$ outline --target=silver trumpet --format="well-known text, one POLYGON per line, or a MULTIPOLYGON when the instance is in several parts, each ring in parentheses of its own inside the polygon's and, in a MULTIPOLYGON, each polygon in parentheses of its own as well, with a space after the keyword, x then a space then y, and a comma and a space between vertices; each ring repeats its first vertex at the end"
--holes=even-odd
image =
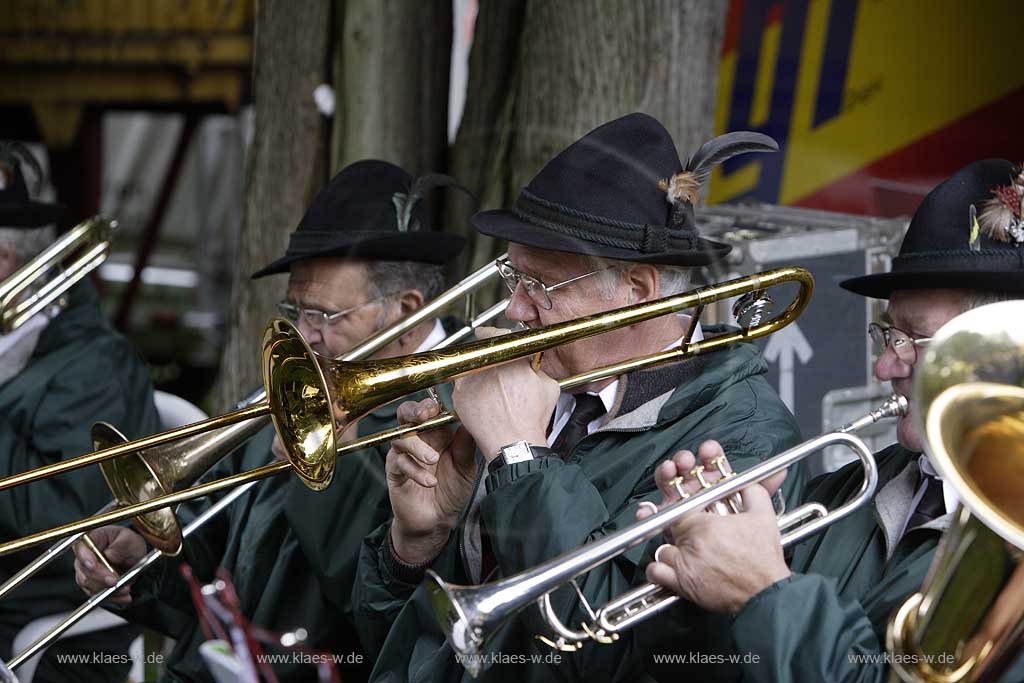
POLYGON ((811 439, 739 474, 727 472, 721 481, 628 527, 510 577, 475 586, 449 584, 434 572, 428 570, 427 587, 436 618, 453 650, 468 657, 461 658, 468 672, 475 676, 480 672, 479 654, 490 637, 506 621, 534 602, 557 638, 553 641, 539 634, 537 638, 557 649, 574 651, 589 639, 605 644, 616 641, 620 631, 667 608, 679 598, 675 594, 651 583, 627 592, 596 611, 585 600, 574 579, 630 549, 654 537, 689 514, 732 499, 745 488, 786 469, 829 445, 848 446, 861 461, 865 478, 856 496, 832 511, 817 503, 806 504, 778 518, 784 547, 802 540, 842 519, 871 500, 879 477, 874 457, 866 444, 851 433, 880 420, 905 415, 909 406, 905 397, 894 394, 875 410, 833 432, 811 439), (555 613, 549 595, 566 584, 574 586, 589 618, 577 631, 565 625, 555 613))

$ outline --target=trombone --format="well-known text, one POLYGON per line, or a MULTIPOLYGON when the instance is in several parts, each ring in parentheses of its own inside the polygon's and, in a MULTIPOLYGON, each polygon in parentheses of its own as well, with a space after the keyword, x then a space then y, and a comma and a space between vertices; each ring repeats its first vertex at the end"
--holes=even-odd
MULTIPOLYGON (((435 616, 450 645, 461 655, 478 655, 487 641, 504 622, 533 603, 537 603, 544 619, 556 635, 555 642, 538 635, 540 640, 558 649, 574 652, 589 638, 604 643, 614 642, 622 630, 665 609, 679 599, 673 593, 653 584, 645 584, 616 598, 595 612, 584 599, 583 604, 591 621, 576 631, 567 627, 555 613, 550 600, 551 593, 562 586, 575 585, 575 578, 610 560, 631 548, 654 537, 687 515, 728 499, 747 487, 786 469, 827 446, 838 445, 849 447, 861 461, 864 477, 860 490, 848 501, 831 511, 818 503, 804 505, 780 517, 779 522, 784 547, 798 542, 840 520, 871 500, 878 480, 877 466, 870 450, 853 432, 880 420, 906 414, 908 401, 895 393, 875 410, 835 431, 800 444, 739 474, 730 473, 711 487, 668 506, 655 514, 621 530, 510 577, 477 586, 461 586, 447 583, 432 570, 428 570, 427 587, 435 616)), ((469 656, 461 660, 473 676, 480 672, 479 658, 469 656)))
POLYGON ((0 334, 7 334, 15 330, 36 314, 56 302, 58 306, 64 305, 59 301, 63 294, 106 260, 110 249, 110 235, 117 227, 117 221, 95 216, 76 225, 47 248, 0 283, 0 334), (63 263, 63 268, 58 274, 51 271, 63 263), (75 252, 80 252, 69 263, 64 263, 75 252))
MULTIPOLYGON (((256 418, 234 425, 102 462, 99 467, 115 499, 96 513, 102 514, 163 495, 187 489, 220 460, 261 431, 270 420, 266 418, 256 418)), ((365 340, 335 361, 353 361, 370 356, 460 299, 465 299, 465 324, 433 348, 439 349, 461 342, 477 328, 490 322, 504 311, 508 302, 507 297, 476 315, 473 297, 477 290, 495 278, 499 272, 494 262, 476 271, 413 313, 365 340)), ((183 532, 172 508, 164 507, 133 517, 133 525, 160 554, 178 556, 182 547, 183 532)), ((89 542, 84 530, 60 541, 0 585, 0 599, 23 583, 81 538, 89 542)), ((129 442, 123 434, 107 422, 97 422, 92 429, 93 450, 101 450, 129 442)), ((239 403, 237 409, 264 401, 267 393, 261 388, 239 403)), ((103 561, 103 555, 93 548, 93 552, 103 561)))
POLYGON ((795 320, 808 304, 813 290, 813 277, 804 269, 789 266, 659 299, 548 326, 471 342, 458 347, 387 359, 352 362, 325 361, 322 368, 315 355, 291 324, 281 319, 272 320, 264 334, 263 369, 269 400, 230 414, 0 480, 0 490, 20 484, 270 413, 288 456, 288 461, 274 463, 2 544, 0 556, 79 531, 87 530, 292 469, 310 489, 321 490, 330 484, 337 456, 456 421, 457 416, 446 412, 420 425, 404 425, 337 447, 335 433, 373 410, 394 400, 478 370, 527 357, 561 345, 670 314, 694 309, 690 329, 681 345, 673 349, 597 369, 560 381, 563 390, 623 373, 683 359, 770 334, 795 320), (738 307, 749 311, 752 299, 761 300, 767 288, 785 283, 797 283, 800 291, 780 316, 763 320, 763 311, 757 310, 757 324, 695 342, 688 341, 705 305, 739 296, 738 307))
POLYGON ((914 390, 920 408, 917 419, 929 459, 945 481, 955 490, 961 503, 941 541, 922 586, 897 609, 888 626, 885 645, 892 656, 892 679, 916 683, 952 683, 1000 680, 1024 649, 1024 430, 1024 301, 1011 301, 975 308, 949 321, 933 337, 915 371, 914 390))

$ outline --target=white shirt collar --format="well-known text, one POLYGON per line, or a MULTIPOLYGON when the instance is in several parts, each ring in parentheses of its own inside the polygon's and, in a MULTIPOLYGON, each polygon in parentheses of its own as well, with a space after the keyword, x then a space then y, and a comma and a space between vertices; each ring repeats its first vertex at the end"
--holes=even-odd
POLYGON ((445 331, 439 319, 435 318, 433 328, 429 334, 417 348, 413 353, 417 353, 430 350, 446 338, 445 331))
MULTIPOLYGON (((555 408, 552 427, 548 436, 548 445, 552 445, 564 426, 568 421, 575 406, 576 402, 573 394, 563 392, 559 397, 555 408)), ((605 409, 605 413, 588 424, 588 434, 592 433, 598 429, 606 419, 614 404, 620 380, 616 379, 596 394, 601 400, 605 409)), ((676 314, 684 331, 689 327, 691 316, 684 314, 676 314)), ((691 341, 696 342, 704 340, 699 321, 694 330, 691 341)), ((682 335, 671 344, 665 347, 662 351, 671 349, 679 345, 683 339, 682 335)), ((595 392, 586 392, 593 396, 595 392)))

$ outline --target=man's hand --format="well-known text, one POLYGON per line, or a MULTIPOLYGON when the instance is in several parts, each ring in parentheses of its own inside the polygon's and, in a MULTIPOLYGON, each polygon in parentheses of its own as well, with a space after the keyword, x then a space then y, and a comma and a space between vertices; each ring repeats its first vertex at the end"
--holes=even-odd
MULTIPOLYGON (((126 570, 138 563, 146 555, 146 543, 142 536, 129 528, 117 526, 105 526, 89 532, 90 538, 115 569, 126 570)), ((86 545, 80 541, 74 544, 76 584, 88 595, 93 595, 115 584, 118 577, 107 570, 86 545)), ((126 605, 131 602, 130 588, 126 586, 109 598, 116 604, 126 605)))
MULTIPOLYGON (((464 508, 470 501, 476 476, 475 445, 467 432, 461 428, 453 434, 451 429, 441 428, 393 442, 386 461, 386 475, 394 517, 391 527, 391 540, 399 559, 408 564, 419 565, 428 563, 439 554, 464 508)), ((418 424, 438 414, 440 410, 432 398, 417 402, 404 402, 396 411, 401 424, 418 424)))
MULTIPOLYGON (((557 382, 533 368, 529 358, 485 370, 454 380, 453 404, 462 424, 472 435, 488 463, 496 458, 501 447, 523 440, 535 445, 546 445, 546 430, 560 392, 557 382)), ((497 328, 479 328, 476 335, 481 339, 508 332, 497 328)))
MULTIPOLYGON (((671 590, 710 611, 736 613, 756 594, 791 573, 785 563, 777 521, 771 497, 786 477, 784 472, 743 490, 739 514, 722 514, 724 510, 720 504, 702 513, 692 513, 664 533, 671 543, 659 549, 656 561, 647 566, 648 579, 671 590)), ((692 496, 703 488, 694 470, 697 460, 690 451, 680 451, 669 461, 662 463, 656 471, 655 478, 664 498, 659 510, 679 500, 681 492, 692 496)), ((699 462, 707 469, 700 474, 708 484, 714 484, 722 477, 714 463, 726 455, 716 441, 703 442, 698 450, 699 462)), ((643 506, 636 515, 641 519, 654 514, 649 506, 643 506)), ((730 471, 725 462, 721 468, 730 471)))

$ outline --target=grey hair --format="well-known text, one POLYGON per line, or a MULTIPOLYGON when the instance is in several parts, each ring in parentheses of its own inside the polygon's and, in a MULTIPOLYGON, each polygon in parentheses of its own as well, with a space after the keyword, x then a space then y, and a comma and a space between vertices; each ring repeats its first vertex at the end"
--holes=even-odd
POLYGON ((1024 293, 1020 292, 1010 292, 998 290, 966 290, 961 309, 963 313, 984 305, 1007 301, 1024 299, 1024 293))
POLYGON ((5 227, 0 227, 0 243, 10 243, 13 247, 15 252, 16 266, 20 268, 52 244, 56 238, 56 227, 52 225, 31 229, 25 229, 5 227))
MULTIPOLYGON (((616 289, 620 284, 622 275, 630 264, 626 262, 590 256, 587 258, 590 270, 597 270, 606 269, 597 276, 598 280, 599 294, 604 301, 614 298, 616 289)), ((692 279, 692 272, 691 268, 663 265, 655 265, 659 276, 659 296, 664 297, 686 292, 690 287, 692 279)))
MULTIPOLYGON (((370 300, 387 297, 408 289, 418 290, 424 296, 424 303, 431 300, 443 293, 445 283, 444 266, 410 261, 371 261, 367 264, 367 295, 370 300)), ((378 328, 382 329, 387 323, 389 307, 383 306, 378 318, 378 328)))

